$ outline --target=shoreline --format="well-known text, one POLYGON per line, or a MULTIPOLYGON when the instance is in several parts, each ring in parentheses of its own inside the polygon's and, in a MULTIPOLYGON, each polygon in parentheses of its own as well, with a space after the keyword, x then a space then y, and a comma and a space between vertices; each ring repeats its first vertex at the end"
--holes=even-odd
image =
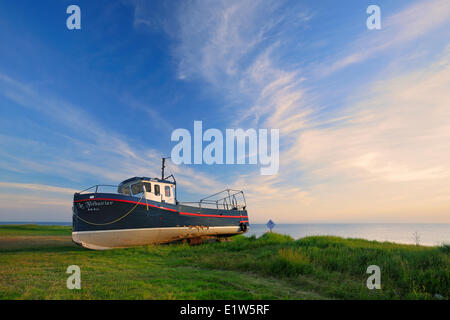
MULTIPOLYGON (((400 244, 418 244, 424 246, 433 247, 450 243, 450 224, 424 223, 303 223, 291 224, 277 223, 273 231, 281 234, 288 235, 296 239, 312 236, 335 236, 347 239, 362 239, 371 241, 386 242, 400 244), (417 231, 417 240, 413 237, 417 231)), ((39 222, 27 221, 22 222, 14 221, 7 221, 5 222, 0 222, 0 226, 9 226, 13 225, 22 226, 28 225, 47 226, 62 226, 71 227, 73 222, 58 221, 54 222, 50 221, 37 221, 39 222)), ((258 223, 251 223, 249 231, 244 236, 249 237, 253 235, 260 236, 268 231, 267 225, 258 223)))

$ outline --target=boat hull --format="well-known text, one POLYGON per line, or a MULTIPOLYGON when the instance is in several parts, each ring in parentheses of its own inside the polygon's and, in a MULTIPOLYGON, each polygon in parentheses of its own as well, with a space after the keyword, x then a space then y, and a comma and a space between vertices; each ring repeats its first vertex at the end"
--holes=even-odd
POLYGON ((183 239, 196 238, 202 238, 210 236, 230 236, 243 233, 238 226, 225 226, 223 227, 205 227, 201 228, 191 227, 173 227, 155 228, 133 229, 110 230, 96 231, 72 232, 72 238, 75 243, 87 248, 97 250, 103 250, 153 244, 158 244, 171 242, 183 239))
POLYGON ((167 204, 119 194, 96 194, 75 194, 73 209, 73 227, 72 238, 74 242, 84 247, 97 250, 163 243, 192 238, 230 236, 246 232, 249 226, 248 217, 246 210, 225 210, 195 207, 191 206, 167 204))

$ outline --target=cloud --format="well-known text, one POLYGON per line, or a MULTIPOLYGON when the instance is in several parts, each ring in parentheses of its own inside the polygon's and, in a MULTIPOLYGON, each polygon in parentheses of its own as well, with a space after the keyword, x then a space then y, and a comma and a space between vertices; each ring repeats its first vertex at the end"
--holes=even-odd
POLYGON ((71 214, 72 198, 75 191, 74 189, 41 184, 16 183, 12 182, 0 182, 0 221, 71 221, 71 214))
POLYGON ((252 107, 242 112, 235 123, 235 125, 239 125, 251 119, 253 126, 266 125, 272 128, 279 128, 286 131, 290 128, 284 121, 292 121, 297 123, 299 116, 298 110, 303 96, 303 88, 300 86, 302 81, 299 70, 285 71, 274 64, 272 56, 277 45, 276 43, 265 50, 254 59, 253 63, 248 66, 243 73, 239 85, 239 90, 244 94, 252 95, 252 107))
POLYGON ((58 193, 68 194, 73 195, 76 191, 75 189, 65 188, 39 184, 27 184, 23 183, 5 182, 1 182, 0 180, 0 188, 11 189, 20 189, 35 190, 47 192, 58 193))
MULTIPOLYGON (((321 76, 325 76, 354 64, 360 63, 369 59, 377 55, 386 50, 401 46, 418 39, 437 28, 443 25, 447 25, 450 20, 450 2, 445 0, 433 0, 429 1, 419 1, 411 5, 397 13, 386 17, 382 17, 382 29, 374 31, 367 31, 350 45, 347 52, 333 61, 324 63, 319 67, 317 71, 321 76)), ((385 13, 381 10, 382 15, 385 13)))
POLYGON ((144 112, 148 116, 151 121, 152 125, 160 129, 163 129, 171 132, 174 128, 170 122, 164 117, 160 115, 156 108, 137 100, 128 93, 120 98, 121 103, 126 106, 130 108, 139 112, 144 112))
POLYGON ((309 199, 307 205, 300 196, 293 197, 291 204, 285 204, 283 210, 290 213, 283 216, 293 219, 300 210, 304 219, 319 218, 324 219, 350 220, 369 219, 375 221, 418 222, 434 220, 448 223, 450 206, 450 127, 447 122, 450 117, 450 93, 448 89, 450 82, 450 46, 437 59, 422 68, 412 69, 402 74, 396 74, 370 84, 367 97, 347 107, 340 112, 350 115, 344 120, 323 128, 312 128, 302 131, 297 140, 283 156, 288 159, 284 168, 293 176, 301 171, 303 180, 311 183, 304 187, 309 199))
POLYGON ((108 150, 114 153, 126 154, 131 157, 136 157, 127 142, 122 138, 104 129, 103 126, 93 119, 89 117, 88 112, 81 107, 54 96, 41 92, 30 85, 23 83, 4 74, 0 74, 0 93, 7 98, 21 106, 35 111, 55 120, 64 127, 63 130, 73 130, 74 136, 83 137, 85 141, 91 141, 104 150, 108 150))
POLYGON ((140 5, 136 5, 135 23, 140 20, 140 16, 150 16, 150 25, 158 24, 173 40, 173 54, 178 62, 178 80, 188 80, 194 78, 204 79, 213 84, 222 86, 224 81, 240 76, 242 63, 246 63, 255 53, 271 44, 273 40, 281 37, 283 32, 287 30, 286 23, 291 27, 308 20, 309 16, 307 12, 299 12, 294 4, 283 1, 237 0, 221 0, 217 1, 191 1, 180 3, 173 7, 165 21, 152 17, 150 9, 140 5))
POLYGON ((450 81, 450 66, 447 49, 443 57, 425 68, 394 76, 390 79, 383 79, 373 84, 368 97, 345 110, 352 117, 347 121, 330 128, 305 130, 299 137, 292 156, 305 163, 317 164, 325 161, 329 170, 345 168, 357 168, 376 178, 387 180, 405 180, 438 178, 447 176, 450 168, 445 164, 450 163, 450 129, 447 122, 450 117, 450 95, 448 88, 450 81))
MULTIPOLYGON (((214 83, 219 77, 235 75, 238 71, 238 61, 262 41, 265 27, 256 23, 264 8, 259 1, 233 1, 229 2, 220 1, 218 2, 195 2, 182 6, 182 14, 178 15, 178 27, 180 32, 177 36, 178 44, 175 50, 176 55, 181 58, 179 65, 179 74, 182 78, 199 75, 214 83)), ((272 3, 267 3, 270 8, 272 3)))

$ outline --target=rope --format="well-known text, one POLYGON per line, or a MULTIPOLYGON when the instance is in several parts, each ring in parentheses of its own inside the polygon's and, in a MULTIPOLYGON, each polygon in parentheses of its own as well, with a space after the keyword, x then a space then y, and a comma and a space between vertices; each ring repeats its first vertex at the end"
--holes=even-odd
POLYGON ((126 214, 119 218, 111 222, 105 223, 95 223, 85 220, 76 214, 73 207, 72 208, 73 215, 82 221, 89 224, 99 226, 109 225, 119 221, 126 217, 127 216, 133 211, 134 211, 137 206, 140 202, 144 196, 144 192, 140 199, 131 210, 129 210, 126 214))

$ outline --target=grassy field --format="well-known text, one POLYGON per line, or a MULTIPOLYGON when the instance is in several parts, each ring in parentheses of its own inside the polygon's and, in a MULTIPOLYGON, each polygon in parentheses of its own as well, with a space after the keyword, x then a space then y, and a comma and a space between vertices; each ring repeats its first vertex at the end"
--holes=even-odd
POLYGON ((26 225, 22 226, 0 225, 0 299, 434 299, 437 294, 448 299, 450 284, 450 248, 447 244, 439 247, 426 247, 333 237, 317 236, 294 240, 288 236, 268 233, 258 238, 237 236, 231 242, 207 243, 195 246, 184 244, 161 245, 102 251, 91 251, 71 244, 71 227, 26 225), (67 275, 66 270, 69 265, 78 265, 81 269, 81 290, 70 290, 66 288, 67 275), (369 290, 366 286, 368 265, 378 265, 381 269, 381 290, 369 290))

